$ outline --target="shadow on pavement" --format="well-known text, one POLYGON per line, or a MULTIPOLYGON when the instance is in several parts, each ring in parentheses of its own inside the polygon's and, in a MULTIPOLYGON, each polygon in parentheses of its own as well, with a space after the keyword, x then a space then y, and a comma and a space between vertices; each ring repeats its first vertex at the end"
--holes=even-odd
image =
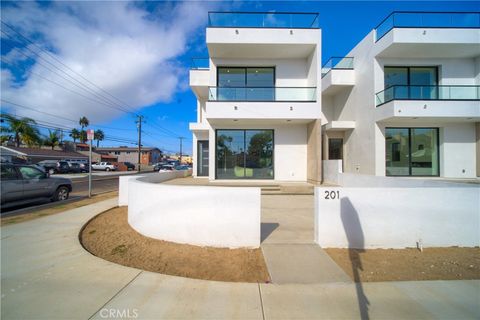
POLYGON ((265 241, 272 232, 279 227, 279 224, 277 223, 261 223, 261 242, 265 241))
POLYGON ((364 292, 360 279, 360 270, 363 270, 360 253, 365 251, 364 249, 364 236, 360 221, 356 210, 348 198, 345 197, 341 199, 341 218, 348 241, 349 245, 349 257, 352 267, 353 275, 355 283, 357 296, 361 319, 369 319, 368 309, 370 304, 368 299, 364 292))

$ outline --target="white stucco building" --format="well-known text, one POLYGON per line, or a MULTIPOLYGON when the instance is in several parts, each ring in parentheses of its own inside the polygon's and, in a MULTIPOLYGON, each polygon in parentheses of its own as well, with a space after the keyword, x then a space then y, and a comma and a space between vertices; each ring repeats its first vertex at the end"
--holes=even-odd
POLYGON ((321 80, 320 76, 321 60, 321 34, 318 28, 318 14, 264 13, 238 13, 210 12, 206 38, 209 56, 203 67, 190 70, 190 85, 198 99, 197 122, 189 124, 193 135, 193 175, 197 177, 204 176, 214 179, 266 179, 282 181, 321 181, 320 158, 321 80))
POLYGON ((206 36, 209 58, 190 71, 190 85, 197 98, 197 122, 189 124, 193 135, 193 176, 211 179, 268 179, 280 181, 322 181, 322 160, 341 159, 344 172, 384 176, 437 176, 449 178, 473 178, 480 175, 480 13, 417 13, 395 12, 388 16, 344 57, 332 58, 321 68, 321 33, 318 27, 318 14, 292 13, 238 13, 210 12, 206 36))
POLYGON ((345 58, 335 58, 322 69, 322 108, 327 120, 323 124, 323 159, 342 159, 344 172, 386 176, 437 176, 449 178, 473 178, 480 175, 480 17, 480 13, 416 13, 394 12, 385 19, 359 43, 355 46, 345 58))

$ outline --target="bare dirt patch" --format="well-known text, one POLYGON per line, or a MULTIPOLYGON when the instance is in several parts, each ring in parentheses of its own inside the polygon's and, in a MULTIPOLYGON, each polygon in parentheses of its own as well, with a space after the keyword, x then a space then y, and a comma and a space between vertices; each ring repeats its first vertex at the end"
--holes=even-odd
POLYGON ((127 222, 127 207, 119 207, 107 211, 97 216, 86 225, 80 235, 81 242, 86 249, 93 254, 106 260, 123 265, 149 271, 165 274, 200 279, 239 282, 266 282, 270 280, 261 249, 231 249, 204 247, 180 244, 148 238, 135 231, 127 222))
POLYGON ((480 248, 471 248, 449 247, 447 248, 426 248, 421 252, 415 248, 399 249, 374 249, 368 250, 346 249, 335 249, 331 248, 324 249, 337 264, 355 281, 365 282, 388 281, 440 280, 480 279, 480 248))

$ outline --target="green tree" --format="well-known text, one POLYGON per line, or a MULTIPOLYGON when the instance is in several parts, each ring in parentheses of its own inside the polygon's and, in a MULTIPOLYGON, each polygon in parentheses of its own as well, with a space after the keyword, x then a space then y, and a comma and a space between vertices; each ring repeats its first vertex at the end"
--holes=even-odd
POLYGON ((1 117, 4 122, 7 122, 7 126, 2 126, 1 129, 2 132, 11 133, 15 142, 16 146, 19 147, 22 142, 30 146, 37 144, 41 141, 40 136, 39 130, 35 127, 36 123, 33 119, 25 117, 21 118, 17 118, 11 115, 7 114, 2 114, 1 117))
POLYGON ((51 146, 52 150, 54 150, 54 147, 60 144, 60 132, 59 130, 55 130, 53 131, 49 130, 48 129, 49 133, 46 137, 45 136, 44 143, 46 146, 51 146))
POLYGON ((76 140, 80 138, 80 132, 79 130, 74 128, 75 129, 72 129, 69 135, 73 140, 74 143, 76 143, 76 140))
MULTIPOLYGON (((89 126, 89 120, 84 116, 82 117, 81 117, 79 121, 79 125, 81 126, 81 132, 84 132, 84 128, 89 126)), ((85 143, 86 139, 86 133, 85 135, 81 134, 81 142, 84 143, 85 143)))
POLYGON ((99 142, 104 140, 105 136, 103 131, 99 129, 97 130, 95 130, 94 134, 94 138, 96 141, 96 145, 98 149, 99 146, 99 142))

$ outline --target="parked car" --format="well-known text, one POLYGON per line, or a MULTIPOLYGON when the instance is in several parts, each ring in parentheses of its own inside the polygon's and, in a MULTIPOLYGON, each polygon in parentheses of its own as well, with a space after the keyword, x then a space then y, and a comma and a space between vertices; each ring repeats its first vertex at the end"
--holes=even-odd
POLYGON ((56 172, 55 170, 56 170, 58 160, 44 160, 39 162, 38 161, 37 165, 42 167, 47 172, 50 174, 52 174, 56 172))
POLYGON ((153 165, 153 171, 159 171, 162 166, 167 165, 169 164, 166 162, 160 162, 153 165))
POLYGON ((117 170, 117 166, 109 162, 101 162, 97 164, 92 164, 92 169, 95 170, 113 171, 117 170))
POLYGON ((79 162, 80 168, 81 168, 81 172, 89 172, 89 163, 87 162, 79 162))
POLYGON ((70 173, 71 171, 69 163, 66 161, 58 161, 55 169, 55 173, 70 173))
POLYGON ((161 165, 158 171, 159 172, 168 172, 175 171, 175 167, 172 165, 163 165, 162 167, 161 165))
POLYGON ((69 172, 72 173, 79 173, 84 172, 86 171, 81 168, 81 164, 79 163, 74 162, 72 163, 69 162, 68 164, 70 169, 69 172))
POLYGON ((132 163, 128 162, 123 162, 123 164, 127 167, 127 171, 131 170, 135 170, 136 166, 132 163))
POLYGON ((187 165, 177 165, 179 166, 175 166, 175 170, 187 170, 192 169, 187 165))
POLYGON ((1 163, 0 168, 1 174, 0 178, 1 192, 1 203, 2 207, 15 205, 19 205, 44 199, 50 199, 53 201, 60 201, 68 199, 69 195, 72 190, 72 183, 70 179, 49 176, 48 172, 44 171, 37 166, 33 165, 14 164, 8 163, 1 163))

